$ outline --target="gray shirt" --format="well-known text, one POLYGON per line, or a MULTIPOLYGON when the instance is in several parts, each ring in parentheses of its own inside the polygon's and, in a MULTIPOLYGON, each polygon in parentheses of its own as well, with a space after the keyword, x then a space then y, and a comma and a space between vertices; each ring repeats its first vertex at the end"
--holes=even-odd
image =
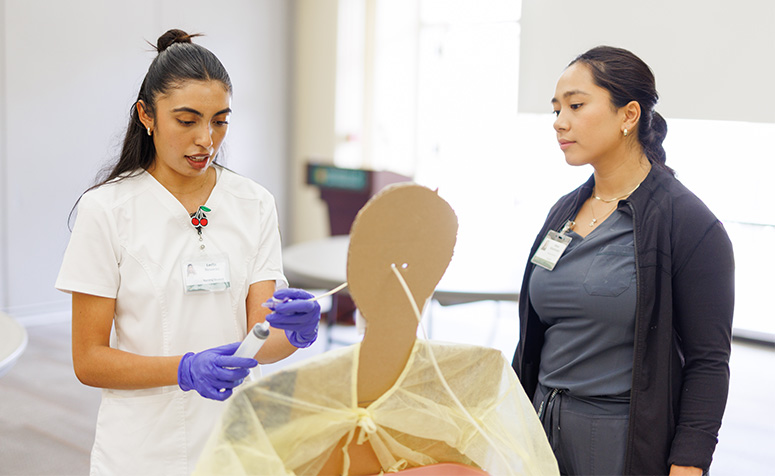
POLYGON ((542 322, 547 325, 539 372, 539 382, 546 387, 565 389, 578 396, 610 396, 622 394, 630 390, 634 348, 636 296, 636 276, 632 217, 617 210, 610 217, 584 238, 571 231, 568 235, 573 239, 552 272, 536 266, 529 285, 530 300, 542 322))

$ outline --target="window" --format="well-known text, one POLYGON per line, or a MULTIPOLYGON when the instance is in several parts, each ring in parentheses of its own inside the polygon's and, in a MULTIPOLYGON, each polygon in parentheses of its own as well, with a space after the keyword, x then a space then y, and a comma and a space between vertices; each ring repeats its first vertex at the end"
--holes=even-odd
MULTIPOLYGON (((355 59, 365 68, 365 95, 355 110, 362 120, 358 124, 360 154, 337 154, 337 165, 385 169, 413 176, 417 182, 439 189, 441 195, 452 204, 460 220, 459 246, 477 250, 476 261, 500 263, 522 269, 534 237, 554 201, 583 182, 592 172, 589 167, 571 168, 565 162, 553 134, 550 98, 546 98, 546 114, 518 114, 521 1, 500 0, 449 0, 375 1, 366 13, 364 36, 365 53, 355 59)), ((735 246, 737 274, 736 334, 775 340, 775 313, 765 300, 775 281, 769 271, 775 263, 775 254, 769 251, 775 241, 775 217, 769 183, 775 175, 775 161, 765 139, 775 136, 775 124, 677 119, 667 117, 669 130, 665 145, 669 165, 677 171, 677 177, 699 196, 724 223, 735 246)))

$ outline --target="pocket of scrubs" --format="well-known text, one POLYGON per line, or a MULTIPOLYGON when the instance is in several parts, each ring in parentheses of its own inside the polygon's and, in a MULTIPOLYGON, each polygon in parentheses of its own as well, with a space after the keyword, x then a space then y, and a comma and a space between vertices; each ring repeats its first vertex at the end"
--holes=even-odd
POLYGON ((185 474, 187 457, 185 425, 182 424, 185 413, 182 392, 166 392, 161 394, 144 395, 137 397, 103 397, 97 420, 97 428, 92 456, 92 473, 103 474, 164 474, 168 475, 185 474), (142 459, 136 456, 143 455, 142 459))
POLYGON ((608 245, 599 251, 593 260, 584 280, 584 288, 590 296, 614 297, 618 296, 630 287, 634 273, 634 245, 608 245))
POLYGON ((592 459, 595 463, 591 470, 593 474, 623 474, 627 442, 627 436, 629 421, 628 416, 598 416, 593 422, 589 442, 592 459))
POLYGON ((205 255, 190 257, 181 261, 181 266, 184 288, 184 292, 188 293, 195 292, 217 292, 227 290, 230 286, 230 269, 228 256, 224 254, 217 254, 215 255, 205 255))
POLYGON ((561 413, 560 419, 562 423, 562 427, 558 432, 559 441, 554 443, 558 445, 557 456, 561 471, 571 474, 623 474, 629 420, 628 416, 594 415, 566 411, 561 413))

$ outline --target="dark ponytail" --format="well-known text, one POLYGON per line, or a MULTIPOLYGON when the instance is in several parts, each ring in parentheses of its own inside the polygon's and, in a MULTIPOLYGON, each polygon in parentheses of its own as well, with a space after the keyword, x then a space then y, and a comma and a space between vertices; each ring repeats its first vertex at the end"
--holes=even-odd
POLYGON ((641 118, 641 123, 639 126, 638 137, 646 155, 652 163, 672 171, 666 164, 666 153, 662 145, 667 133, 667 124, 664 118, 655 110, 646 118, 651 120, 649 124, 641 118))
POLYGON ((667 134, 667 122, 654 108, 658 100, 654 75, 646 63, 628 50, 607 46, 598 46, 580 55, 569 64, 582 63, 589 67, 596 85, 610 92, 612 104, 618 109, 633 101, 639 102, 641 109, 641 116, 638 127, 638 139, 646 156, 652 164, 674 173, 672 169, 666 165, 666 154, 662 144, 667 134))
MULTIPOLYGON (((147 114, 154 118, 156 101, 158 97, 167 93, 172 89, 180 87, 187 81, 220 81, 228 92, 232 92, 231 80, 226 70, 218 58, 207 49, 190 41, 201 34, 190 34, 178 29, 171 29, 159 37, 155 48, 158 54, 151 63, 139 91, 137 99, 130 108, 130 117, 119 158, 116 163, 99 174, 96 185, 90 187, 88 191, 115 180, 121 180, 136 172, 147 169, 151 166, 155 158, 155 148, 153 140, 140 120, 137 108, 138 102, 142 100, 147 114)), ((69 223, 78 201, 67 218, 69 223)))

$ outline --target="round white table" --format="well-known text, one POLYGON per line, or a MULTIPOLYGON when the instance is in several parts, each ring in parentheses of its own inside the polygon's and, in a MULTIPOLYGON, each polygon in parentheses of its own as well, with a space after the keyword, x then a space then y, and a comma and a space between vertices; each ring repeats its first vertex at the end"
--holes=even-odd
MULTIPOLYGON (((488 249, 481 247, 475 251, 462 246, 458 243, 452 260, 444 276, 437 287, 433 298, 443 305, 447 305, 489 300, 518 301, 523 268, 523 264, 516 265, 516 259, 502 256, 488 256, 488 249)), ((330 289, 346 281, 346 267, 349 236, 344 235, 325 238, 293 245, 283 249, 283 262, 285 273, 292 286, 298 287, 330 289)))
POLYGON ((0 313, 0 376, 8 372, 25 350, 28 342, 28 335, 24 327, 11 317, 4 313, 0 313))

